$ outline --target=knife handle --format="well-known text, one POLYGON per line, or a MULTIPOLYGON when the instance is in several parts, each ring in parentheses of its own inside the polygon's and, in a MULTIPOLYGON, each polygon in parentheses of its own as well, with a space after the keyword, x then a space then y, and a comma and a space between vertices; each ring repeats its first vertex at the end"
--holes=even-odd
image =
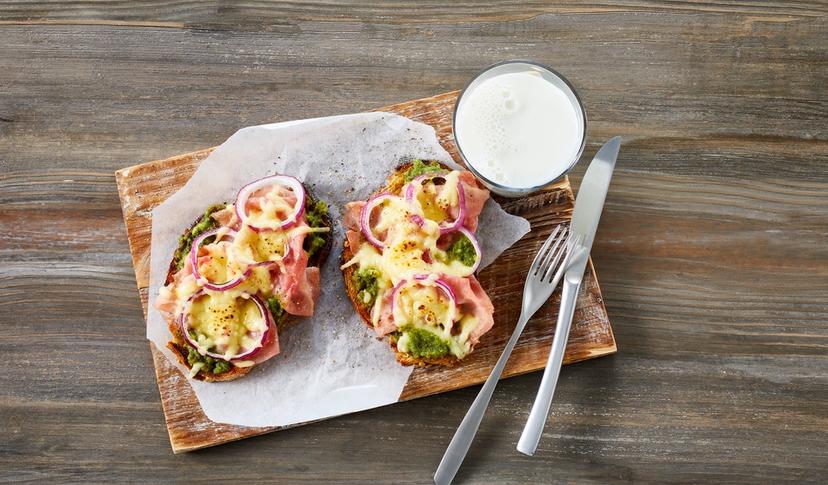
POLYGON ((522 453, 531 456, 535 453, 547 419, 560 371, 564 353, 573 317, 581 281, 579 278, 576 283, 566 278, 562 289, 561 304, 551 350, 538 392, 528 419, 517 446, 517 450, 522 453))

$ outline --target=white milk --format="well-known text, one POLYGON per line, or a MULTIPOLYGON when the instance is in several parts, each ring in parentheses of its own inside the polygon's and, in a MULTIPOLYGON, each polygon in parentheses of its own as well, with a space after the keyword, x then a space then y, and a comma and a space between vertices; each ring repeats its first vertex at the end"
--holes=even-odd
POLYGON ((584 127, 583 117, 563 91, 536 72, 522 72, 501 74, 483 81, 470 91, 466 91, 456 113, 455 136, 466 160, 483 176, 496 183, 507 187, 522 188, 534 187, 550 182, 567 171, 574 162, 580 151, 584 127))

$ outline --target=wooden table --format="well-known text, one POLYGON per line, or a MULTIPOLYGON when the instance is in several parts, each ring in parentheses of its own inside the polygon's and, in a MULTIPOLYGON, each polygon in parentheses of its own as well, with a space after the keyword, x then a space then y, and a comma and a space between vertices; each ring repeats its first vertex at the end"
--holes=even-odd
MULTIPOLYGON (((116 168, 218 144, 239 127, 267 122, 360 111, 458 88, 482 66, 507 58, 531 58, 559 69, 579 88, 591 119, 586 161, 603 141, 619 133, 625 140, 592 256, 619 346, 619 354, 565 368, 539 454, 529 459, 513 450, 541 375, 531 374, 502 382, 457 483, 612 483, 616 482, 823 483, 828 475, 828 29, 825 3, 625 2, 617 5, 570 3, 460 3, 450 7, 420 2, 340 6, 303 2, 285 4, 164 1, 142 8, 125 1, 80 2, 59 8, 54 2, 0 0, 0 255, 0 482, 159 483, 427 483, 477 389, 472 388, 370 411, 186 455, 170 454, 114 182, 116 168)), ((573 176, 576 187, 586 163, 573 176)))

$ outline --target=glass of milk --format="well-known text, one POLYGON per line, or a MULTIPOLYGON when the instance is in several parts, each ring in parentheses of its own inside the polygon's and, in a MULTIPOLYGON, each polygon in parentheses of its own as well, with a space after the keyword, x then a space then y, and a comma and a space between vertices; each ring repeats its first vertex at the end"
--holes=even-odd
POLYGON ((458 97, 454 110, 453 127, 457 147, 467 166, 485 186, 498 194, 510 197, 522 196, 538 190, 563 177, 577 162, 585 146, 586 134, 586 116, 584 108, 573 87, 565 78, 550 68, 528 61, 506 61, 488 67, 471 80, 458 97))

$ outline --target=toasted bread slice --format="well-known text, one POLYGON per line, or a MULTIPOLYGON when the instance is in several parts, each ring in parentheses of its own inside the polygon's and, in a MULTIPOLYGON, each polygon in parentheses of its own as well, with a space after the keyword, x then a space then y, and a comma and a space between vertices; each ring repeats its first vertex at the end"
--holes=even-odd
MULTIPOLYGON (((357 269, 355 265, 342 269, 346 291, 357 313, 369 328, 374 329, 370 315, 371 307, 363 302, 358 296, 359 291, 352 277, 357 269)), ((389 343, 396 356, 397 361, 404 365, 411 365, 421 367, 432 365, 453 366, 460 362, 458 358, 452 355, 435 358, 416 357, 399 351, 396 344, 396 338, 390 337, 389 343)), ((385 185, 374 192, 372 196, 383 192, 398 193, 405 184, 404 175, 414 162, 407 162, 397 167, 386 180, 385 185)), ((346 237, 343 246, 341 265, 352 259, 357 248, 351 248, 346 237)), ((444 164, 436 161, 424 160, 428 164, 438 164, 448 171, 453 170, 444 164)))
MULTIPOLYGON (((188 360, 189 347, 178 321, 169 318, 167 322, 174 339, 167 343, 167 347, 172 351, 182 365, 189 369, 193 369, 188 360)), ((256 365, 246 367, 231 366, 229 370, 217 374, 205 370, 201 370, 193 376, 194 379, 212 382, 231 381, 239 378, 250 372, 256 365)), ((324 245, 308 260, 308 266, 321 267, 329 256, 333 240, 332 233, 328 233, 324 245)), ((277 329, 281 332, 291 321, 289 313, 283 312, 278 318, 274 318, 277 329)), ((166 280, 167 284, 173 281, 173 277, 177 270, 174 258, 169 267, 166 280)), ((323 218, 323 225, 332 228, 330 215, 326 212, 323 218)), ((187 235, 199 222, 202 218, 198 218, 183 234, 187 235)), ((316 202, 317 200, 307 191, 311 202, 316 202)))

